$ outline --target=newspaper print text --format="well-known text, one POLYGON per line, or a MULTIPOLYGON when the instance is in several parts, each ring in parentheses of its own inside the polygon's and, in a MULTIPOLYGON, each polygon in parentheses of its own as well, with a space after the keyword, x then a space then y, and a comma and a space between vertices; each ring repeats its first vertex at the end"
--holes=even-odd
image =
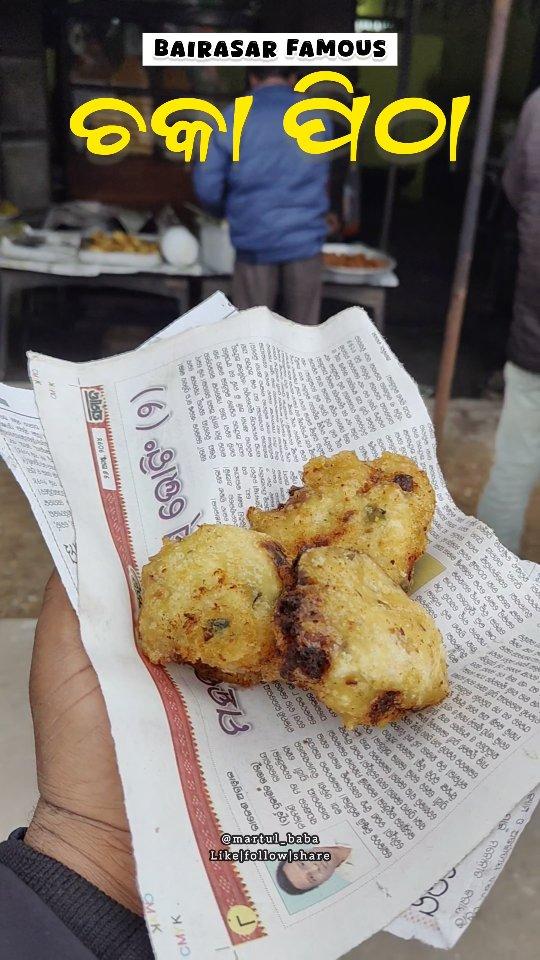
MULTIPOLYGON (((139 461, 139 470, 153 482, 153 496, 159 505, 158 512, 160 519, 167 521, 180 516, 188 506, 188 499, 183 493, 183 483, 178 463, 176 450, 172 447, 162 446, 157 438, 150 438, 144 444, 144 454, 139 461)), ((135 405, 137 422, 135 429, 141 431, 156 430, 167 422, 172 416, 165 397, 166 387, 162 385, 147 387, 132 397, 130 402, 135 405)), ((199 512, 191 521, 166 534, 167 538, 184 537, 194 530, 203 515, 199 512)))

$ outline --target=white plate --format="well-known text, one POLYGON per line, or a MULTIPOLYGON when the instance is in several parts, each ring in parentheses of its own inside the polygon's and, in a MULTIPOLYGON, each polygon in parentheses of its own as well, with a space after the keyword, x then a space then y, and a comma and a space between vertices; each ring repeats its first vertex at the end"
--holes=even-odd
POLYGON ((325 262, 324 267, 325 274, 338 282, 342 279, 364 278, 387 273, 395 268, 397 262, 385 253, 360 243, 327 243, 322 248, 323 255, 327 253, 351 255, 362 253, 369 258, 384 260, 384 264, 371 267, 328 266, 325 262))
POLYGON ((33 246, 16 243, 6 237, 2 237, 0 251, 3 256, 12 259, 52 263, 57 262, 72 261, 77 258, 77 249, 70 244, 59 241, 52 242, 37 236, 38 245, 33 246))

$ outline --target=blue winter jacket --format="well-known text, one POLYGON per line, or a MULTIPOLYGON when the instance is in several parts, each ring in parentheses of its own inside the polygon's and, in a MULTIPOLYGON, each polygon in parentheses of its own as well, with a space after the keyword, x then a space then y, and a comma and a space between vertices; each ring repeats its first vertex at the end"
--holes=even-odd
POLYGON ((325 158, 308 155, 282 129, 283 116, 288 107, 301 98, 288 86, 276 84, 253 91, 254 100, 242 134, 239 162, 232 163, 232 105, 224 111, 228 129, 227 134, 213 133, 206 161, 197 163, 194 173, 194 185, 200 203, 209 212, 220 217, 225 216, 229 222, 232 242, 237 252, 238 259, 252 263, 272 263, 308 258, 320 252, 326 233, 325 216, 329 206, 327 184, 330 164, 325 158))

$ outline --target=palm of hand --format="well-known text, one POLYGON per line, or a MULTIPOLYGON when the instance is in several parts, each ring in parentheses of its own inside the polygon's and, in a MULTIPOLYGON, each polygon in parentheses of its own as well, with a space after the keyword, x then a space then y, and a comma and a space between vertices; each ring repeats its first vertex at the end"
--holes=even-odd
POLYGON ((81 642, 78 621, 58 576, 54 575, 49 582, 37 627, 30 682, 30 696, 35 729, 38 784, 42 799, 54 806, 84 817, 103 821, 121 829, 127 829, 122 790, 117 767, 109 722, 103 697, 95 672, 81 642))
POLYGON ((131 841, 108 716, 97 677, 81 642, 79 623, 56 572, 48 583, 36 631, 30 679, 30 696, 36 748, 37 775, 40 799, 25 839, 29 845, 62 862, 132 910, 139 912, 140 904, 136 886, 131 841))

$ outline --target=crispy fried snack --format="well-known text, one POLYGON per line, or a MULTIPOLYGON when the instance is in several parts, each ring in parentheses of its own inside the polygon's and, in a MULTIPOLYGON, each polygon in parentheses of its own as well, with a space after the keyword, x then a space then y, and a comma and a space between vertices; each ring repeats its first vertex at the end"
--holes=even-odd
POLYGON ((346 254, 327 252, 323 256, 325 266, 336 267, 379 269, 385 267, 389 267, 389 261, 385 258, 373 256, 369 256, 362 252, 358 252, 353 254, 346 254))
POLYGON ((246 514, 252 528, 270 536, 281 545, 288 556, 294 559, 304 548, 334 544, 359 550, 366 553, 381 566, 394 582, 406 588, 410 583, 415 562, 425 550, 428 530, 435 509, 435 495, 426 474, 409 458, 388 451, 374 461, 360 461, 354 452, 344 451, 330 458, 320 457, 307 462, 303 472, 304 486, 291 489, 288 501, 274 510, 264 511, 251 506, 246 514))
POLYGON ((113 231, 112 233, 107 233, 101 230, 97 230, 90 237, 86 238, 83 245, 86 250, 96 251, 110 253, 124 253, 147 254, 159 252, 159 245, 157 242, 148 240, 131 234, 127 234, 120 230, 113 231))
POLYGON ((284 586, 290 582, 290 569, 281 549, 266 536, 250 530, 224 525, 203 525, 194 533, 180 541, 164 540, 162 548, 142 570, 142 602, 138 627, 140 648, 153 663, 165 663, 174 660, 204 666, 205 675, 246 685, 278 678, 278 668, 275 658, 275 641, 272 621, 275 603, 284 586))
POLYGON ((283 593, 277 604, 275 618, 278 651, 282 658, 281 674, 288 680, 311 692, 339 716, 349 729, 358 725, 381 726, 396 719, 408 709, 417 710, 439 703, 449 692, 445 656, 441 635, 425 609, 411 599, 367 556, 347 548, 323 547, 308 550, 301 555, 296 568, 297 584, 283 593))

